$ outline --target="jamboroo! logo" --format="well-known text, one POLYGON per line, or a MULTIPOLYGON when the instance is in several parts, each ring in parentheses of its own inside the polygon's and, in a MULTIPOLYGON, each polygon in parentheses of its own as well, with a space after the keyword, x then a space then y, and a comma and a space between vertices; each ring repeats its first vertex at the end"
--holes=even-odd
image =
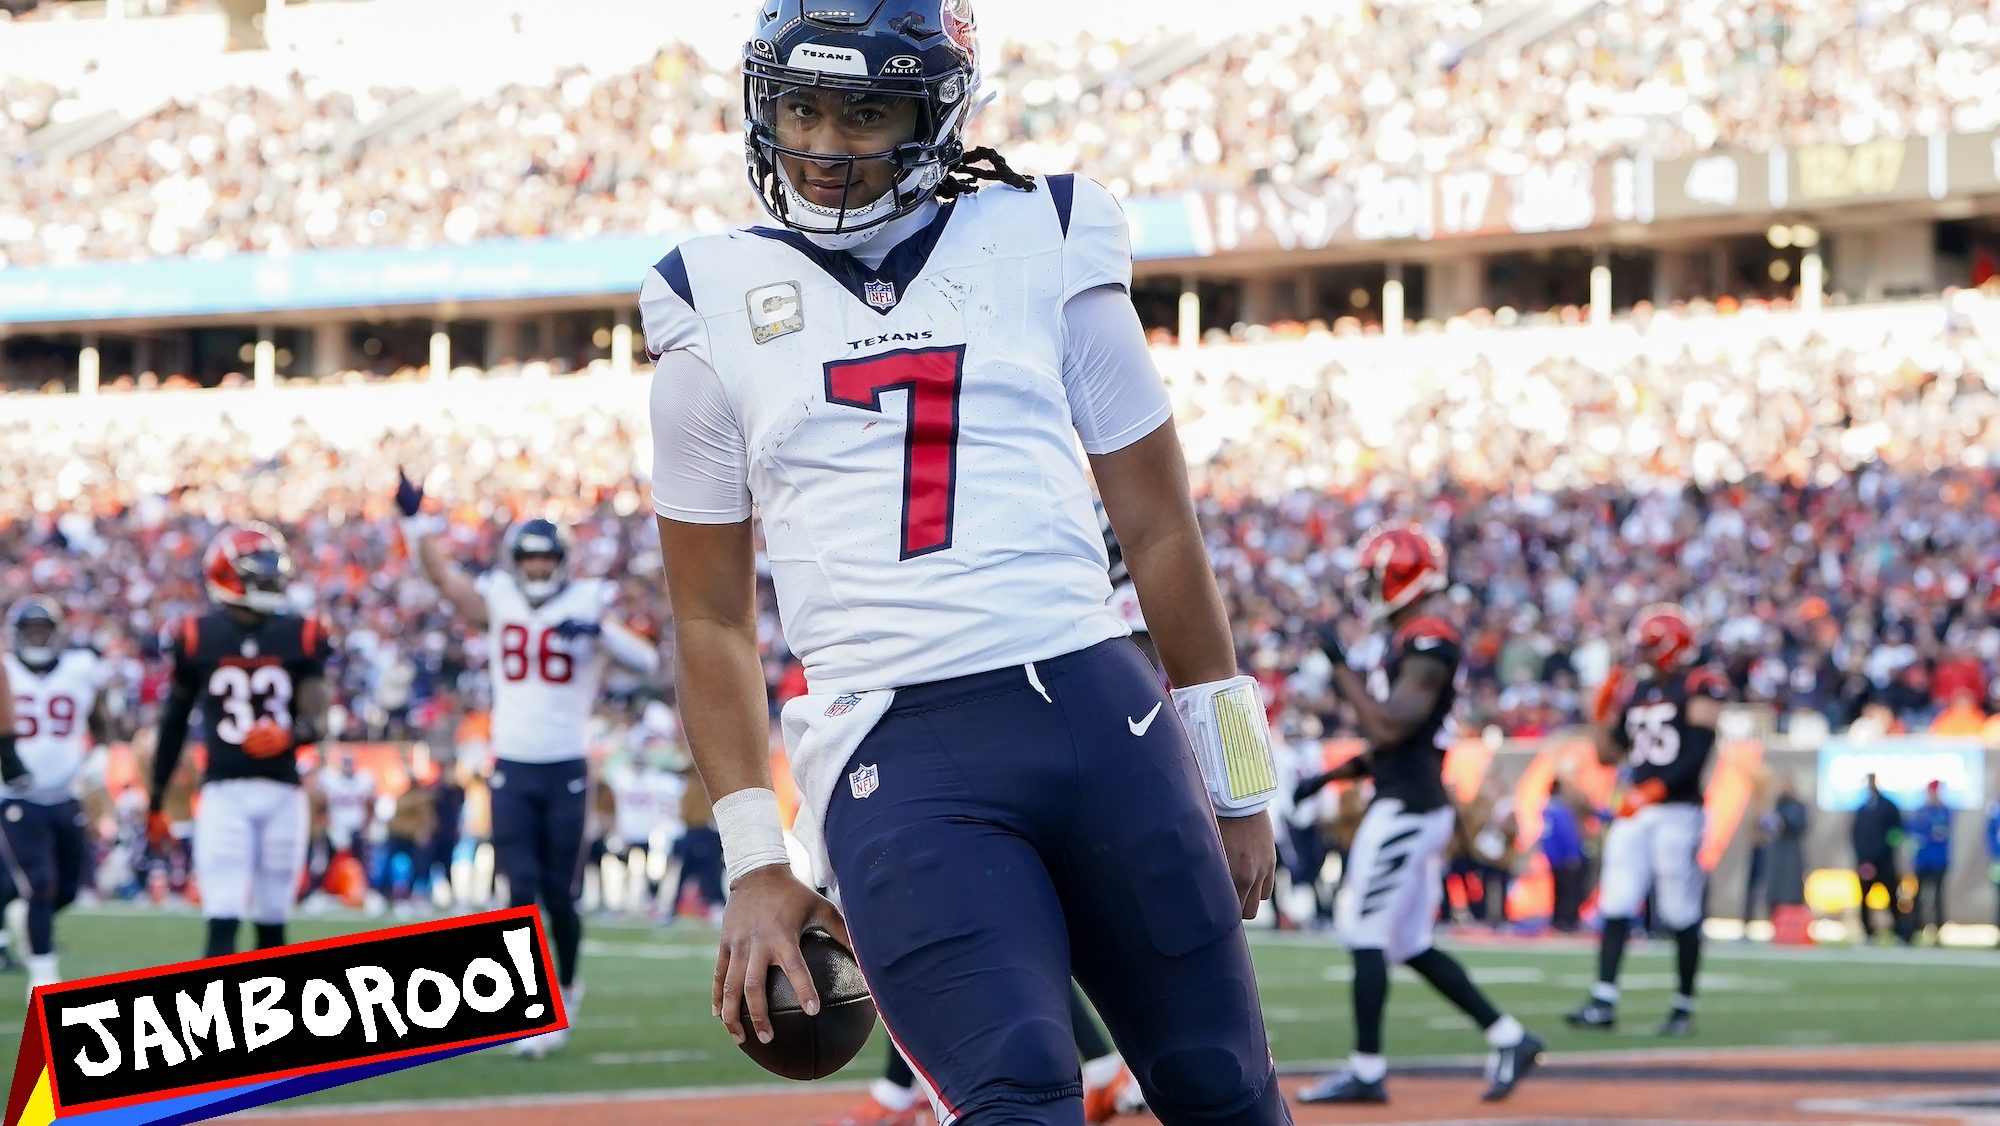
POLYGON ((197 1121, 568 1026, 536 910, 528 907, 65 983, 36 990, 28 1011, 6 1121, 31 1126, 116 1110, 119 1123, 197 1121))

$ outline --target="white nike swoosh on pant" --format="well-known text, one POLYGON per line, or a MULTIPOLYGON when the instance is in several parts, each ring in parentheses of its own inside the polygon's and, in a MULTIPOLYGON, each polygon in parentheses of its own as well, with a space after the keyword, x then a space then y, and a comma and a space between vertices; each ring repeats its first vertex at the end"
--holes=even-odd
POLYGON ((1152 724, 1163 704, 1156 702, 1153 708, 1148 712, 1143 720, 1134 720, 1128 716, 1128 728, 1134 736, 1144 736, 1152 724))

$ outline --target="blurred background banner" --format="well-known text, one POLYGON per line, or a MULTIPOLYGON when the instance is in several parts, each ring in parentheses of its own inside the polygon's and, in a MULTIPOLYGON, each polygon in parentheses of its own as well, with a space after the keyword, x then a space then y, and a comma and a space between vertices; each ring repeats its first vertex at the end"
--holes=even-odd
POLYGON ((1818 754, 1817 806, 1827 812, 1850 812, 1859 807, 1867 795, 1866 777, 1873 773, 1882 792, 1906 812, 1924 803, 1930 783, 1939 781, 1941 798, 1955 810, 1983 810, 1986 799, 1987 750, 1979 739, 1915 736, 1863 740, 1831 739, 1820 747, 1818 754))

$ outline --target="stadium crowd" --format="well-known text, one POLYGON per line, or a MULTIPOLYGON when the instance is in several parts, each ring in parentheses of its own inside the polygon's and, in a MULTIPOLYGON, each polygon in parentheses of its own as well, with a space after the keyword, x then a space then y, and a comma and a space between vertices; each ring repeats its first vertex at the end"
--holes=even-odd
MULTIPOLYGON (((1364 164, 1433 170, 1472 162, 1506 174, 1536 160, 1640 151, 1662 158, 1723 144, 1759 147, 2000 126, 2000 25, 1980 0, 1914 0, 1885 7, 1848 0, 1804 7, 1735 0, 1676 5, 1654 0, 1601 4, 1561 25, 1485 28, 1486 4, 1443 0, 1319 9, 1276 31, 1245 33, 1193 57, 1142 44, 1073 37, 1060 43, 996 43, 984 68, 994 97, 972 129, 1028 171, 1081 169, 1123 194, 1231 188, 1272 179, 1311 185, 1327 173, 1364 164), (1926 83, 1881 84, 1874 74, 1926 72, 1926 83)), ((0 86, 0 137, 17 156, 0 186, 0 265, 343 246, 419 245, 499 237, 576 236, 711 228, 755 219, 741 181, 738 82, 685 46, 670 47, 628 72, 597 78, 580 68, 469 100, 453 118, 405 145, 354 139, 406 90, 339 90, 307 75, 269 89, 232 88, 182 95, 132 127, 67 159, 44 160, 22 140, 47 118, 61 92, 15 78, 0 86)))
MULTIPOLYGON (((1456 606, 1470 639, 1468 725, 1530 735, 1578 721, 1586 695, 1619 656, 1627 617, 1656 598, 1687 602, 1745 696, 1842 726, 1879 704, 1882 722, 1918 728, 2000 712, 2000 439, 2000 324, 1960 294, 1945 335, 1866 325, 1790 342, 1766 326, 1693 321, 1682 344, 1662 325, 1624 340, 1573 328, 1493 333, 1477 348, 1446 335, 1432 342, 1322 339, 1161 352, 1202 499, 1204 521, 1245 664, 1265 679, 1286 722, 1338 727, 1311 628, 1338 607, 1353 542, 1377 520, 1415 518, 1436 529, 1452 551, 1456 606), (1405 349, 1390 398, 1364 344, 1405 349)), ((108 412, 0 424, 0 595, 55 594, 80 635, 126 664, 129 714, 146 713, 162 691, 154 638, 163 622, 203 605, 196 560, 215 526, 255 516, 273 521, 293 536, 300 604, 319 608, 343 640, 338 694, 357 730, 384 734, 480 701, 485 642, 451 626, 404 556, 386 509, 397 466, 426 468, 453 521, 455 553, 477 566, 491 560, 507 523, 543 511, 573 524, 580 572, 618 575, 636 628, 663 638, 644 434, 632 421, 643 380, 597 373, 557 396, 547 380, 488 378, 477 396, 455 381, 438 390, 445 408, 420 427, 382 422, 423 409, 366 396, 427 393, 426 385, 310 389, 263 396, 316 419, 178 422, 126 395, 108 412), (355 395, 356 419, 331 427, 322 396, 355 395)), ((762 636, 774 707, 804 686, 779 631, 767 588, 762 636)), ((613 679, 614 695, 639 701, 671 684, 671 653, 657 687, 613 679)))

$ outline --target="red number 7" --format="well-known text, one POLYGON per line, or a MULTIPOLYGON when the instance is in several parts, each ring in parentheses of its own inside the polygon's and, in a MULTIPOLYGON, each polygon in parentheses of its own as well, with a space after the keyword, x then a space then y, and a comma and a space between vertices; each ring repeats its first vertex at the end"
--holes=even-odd
POLYGON ((896 390, 907 391, 900 559, 908 559, 951 546, 955 502, 958 420, 965 347, 961 346, 896 351, 867 358, 832 362, 824 365, 827 401, 881 413, 883 393, 896 390))

